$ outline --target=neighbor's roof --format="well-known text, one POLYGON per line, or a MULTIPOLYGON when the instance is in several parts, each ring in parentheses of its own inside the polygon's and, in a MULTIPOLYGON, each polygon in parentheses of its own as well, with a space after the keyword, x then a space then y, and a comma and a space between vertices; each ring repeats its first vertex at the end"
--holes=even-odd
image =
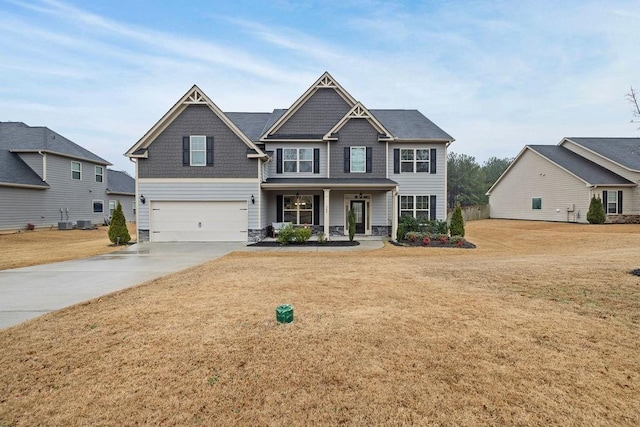
POLYGON ((598 186, 607 185, 629 185, 634 183, 597 164, 561 146, 549 145, 528 145, 529 148, 551 161, 555 163, 589 184, 598 186))
POLYGON ((0 185, 20 186, 48 188, 49 186, 45 181, 24 162, 20 158, 17 154, 12 153, 5 149, 0 144, 0 185))
POLYGON ((110 165, 111 163, 69 140, 61 135, 45 127, 32 127, 20 122, 0 122, 0 149, 15 152, 36 152, 40 151, 77 159, 90 161, 97 164, 110 165))
POLYGON ((107 192, 109 193, 131 195, 135 195, 135 179, 125 172, 108 169, 107 174, 107 192))
MULTIPOLYGON (((395 138, 403 140, 424 140, 453 141, 454 139, 417 110, 375 110, 368 110, 395 138)), ((224 113, 253 141, 259 141, 261 136, 288 110, 282 109, 277 109, 270 113, 256 113, 234 112, 224 113)), ((315 135, 314 138, 320 138, 320 135, 315 135)))
POLYGON ((569 140, 610 160, 626 168, 636 171, 640 171, 640 138, 631 138, 583 137, 568 137, 563 140, 569 140))

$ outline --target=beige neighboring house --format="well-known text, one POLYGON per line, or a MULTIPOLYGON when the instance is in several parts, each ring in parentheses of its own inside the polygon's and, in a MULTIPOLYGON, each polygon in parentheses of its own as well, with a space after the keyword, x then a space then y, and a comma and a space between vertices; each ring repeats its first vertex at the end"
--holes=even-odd
POLYGON ((640 223, 640 138, 563 138, 558 145, 527 145, 488 191, 491 218, 552 221, 585 223, 590 201, 593 195, 599 196, 603 201, 608 222, 623 223, 640 223))

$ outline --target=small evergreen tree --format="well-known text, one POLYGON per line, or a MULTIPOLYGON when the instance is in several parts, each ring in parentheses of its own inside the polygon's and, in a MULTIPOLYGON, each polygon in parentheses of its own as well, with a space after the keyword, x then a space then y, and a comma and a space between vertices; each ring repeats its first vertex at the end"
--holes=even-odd
POLYGON ((451 218, 450 231, 451 236, 458 236, 463 237, 465 236, 464 221, 462 214, 460 205, 458 204, 451 218))
POLYGON ((599 196, 593 195, 591 199, 589 209, 587 215, 587 221, 592 224, 603 224, 606 220, 606 216, 602 202, 599 196))
POLYGON ((355 220, 355 214, 353 210, 349 210, 348 215, 348 228, 349 240, 353 242, 355 234, 356 229, 355 220))
POLYGON ((109 238, 112 243, 121 244, 127 244, 131 239, 130 235, 127 228, 125 216, 124 216, 120 202, 118 201, 117 205, 112 217, 109 227, 108 234, 109 238))

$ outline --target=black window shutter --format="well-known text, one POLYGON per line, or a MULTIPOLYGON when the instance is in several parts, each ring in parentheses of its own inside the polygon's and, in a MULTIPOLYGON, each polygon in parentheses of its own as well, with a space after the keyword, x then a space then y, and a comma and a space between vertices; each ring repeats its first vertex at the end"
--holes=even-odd
POLYGON ((436 174, 436 149, 430 149, 430 173, 432 174, 436 174))
POLYGON ((283 168, 282 149, 280 148, 279 147, 276 151, 276 162, 277 168, 276 173, 280 174, 283 172, 283 168))
POLYGON ((190 164, 190 137, 188 136, 183 136, 183 166, 189 166, 190 164))
POLYGON ((207 136, 206 139, 206 164, 210 166, 211 165, 213 165, 214 158, 213 155, 214 137, 212 136, 207 136))
POLYGON ((394 174, 396 174, 400 173, 400 150, 398 149, 394 149, 394 174))
POLYGON ((276 222, 282 222, 283 220, 283 196, 281 195, 277 195, 276 198, 276 206, 277 210, 276 215, 276 222))
POLYGON ((350 173, 350 147, 344 147, 344 172, 346 173, 350 173))
POLYGON ((319 225, 320 207, 320 196, 318 195, 314 195, 314 199, 313 201, 314 205, 313 212, 314 219, 313 220, 313 225, 319 225))
POLYGON ((320 172, 320 149, 316 148, 314 150, 313 156, 314 160, 313 173, 315 174, 319 174, 320 172))
POLYGON ((607 203, 608 202, 607 197, 608 194, 606 190, 602 192, 602 201, 605 213, 606 214, 608 214, 608 210, 607 203))
POLYGON ((366 147, 366 173, 371 173, 372 171, 372 147, 366 147))
POLYGON ((429 208, 430 216, 430 220, 436 220, 436 197, 435 195, 431 195, 430 197, 429 208))
POLYGON ((618 214, 622 214, 623 212, 622 204, 623 202, 623 191, 618 191, 618 214))

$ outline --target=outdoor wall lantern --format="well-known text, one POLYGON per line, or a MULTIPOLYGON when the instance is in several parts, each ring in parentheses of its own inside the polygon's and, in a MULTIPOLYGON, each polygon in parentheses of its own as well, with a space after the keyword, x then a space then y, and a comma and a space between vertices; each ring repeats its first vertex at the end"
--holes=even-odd
POLYGON ((255 198, 253 194, 251 196, 251 203, 254 204, 255 204, 255 198))
POLYGON ((146 199, 144 195, 140 195, 140 201, 143 205, 144 203, 145 205, 146 199))

